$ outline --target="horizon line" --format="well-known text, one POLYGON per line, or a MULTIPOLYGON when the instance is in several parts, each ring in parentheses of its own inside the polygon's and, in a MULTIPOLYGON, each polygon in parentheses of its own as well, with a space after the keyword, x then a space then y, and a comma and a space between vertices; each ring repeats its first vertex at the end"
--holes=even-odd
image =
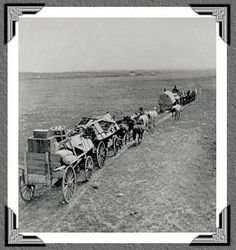
POLYGON ((116 72, 120 71, 127 72, 131 72, 148 71, 194 71, 211 70, 216 70, 216 68, 201 68, 183 69, 185 68, 179 69, 168 69, 164 68, 166 69, 122 69, 106 70, 104 69, 100 70, 87 70, 79 71, 75 70, 71 71, 47 71, 49 72, 43 71, 19 71, 19 73, 35 73, 39 74, 56 73, 77 73, 94 72, 116 72))

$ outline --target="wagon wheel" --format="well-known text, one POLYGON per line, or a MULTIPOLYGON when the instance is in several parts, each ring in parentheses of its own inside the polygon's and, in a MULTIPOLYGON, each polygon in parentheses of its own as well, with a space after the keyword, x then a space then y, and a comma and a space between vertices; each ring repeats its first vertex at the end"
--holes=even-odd
POLYGON ((119 143, 118 138, 119 137, 115 136, 113 138, 113 149, 114 157, 116 155, 119 149, 119 143))
POLYGON ((128 134, 128 142, 131 142, 133 135, 133 131, 129 131, 128 134))
POLYGON ((119 137, 118 140, 118 145, 120 150, 124 145, 126 145, 129 139, 129 132, 126 132, 124 136, 122 136, 124 137, 119 140, 119 137))
POLYGON ((24 175, 23 175, 19 177, 19 187, 20 195, 22 199, 23 200, 27 202, 31 201, 33 199, 35 192, 35 186, 33 185, 26 184, 24 175))
POLYGON ((96 152, 96 156, 97 162, 98 167, 101 168, 104 166, 106 158, 107 152, 105 144, 102 140, 98 145, 96 152))
POLYGON ((84 173, 85 171, 85 177, 86 181, 89 181, 91 178, 93 170, 93 166, 94 166, 93 160, 91 156, 88 156, 85 161, 85 168, 84 173))
POLYGON ((75 194, 76 186, 76 174, 74 169, 70 164, 65 170, 62 181, 62 190, 65 202, 68 203, 70 203, 69 202, 73 196, 74 192, 75 194))
POLYGON ((124 136, 122 144, 125 145, 126 145, 129 139, 129 132, 126 132, 124 136))

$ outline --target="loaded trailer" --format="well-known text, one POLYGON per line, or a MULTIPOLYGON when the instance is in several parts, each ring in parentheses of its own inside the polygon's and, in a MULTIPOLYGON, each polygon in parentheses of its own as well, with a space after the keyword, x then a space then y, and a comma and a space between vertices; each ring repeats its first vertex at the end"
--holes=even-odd
POLYGON ((85 138, 78 134, 71 136, 67 136, 65 127, 61 127, 55 128, 55 127, 50 130, 34 130, 34 136, 28 139, 28 150, 25 154, 24 161, 24 167, 19 169, 20 172, 19 177, 19 189, 21 198, 25 201, 31 201, 35 194, 36 186, 45 186, 50 187, 60 180, 61 182, 62 192, 65 202, 69 203, 76 189, 77 176, 81 170, 84 170, 85 181, 88 181, 91 177, 93 171, 94 161, 93 162, 94 154, 94 146, 90 138, 85 138))
POLYGON ((41 186, 51 187, 60 180, 64 201, 69 203, 75 192, 76 188, 77 177, 83 169, 85 181, 89 181, 92 175, 95 163, 100 169, 104 166, 108 151, 112 151, 114 156, 118 150, 118 136, 119 126, 109 114, 93 118, 83 118, 73 130, 69 130, 63 126, 53 127, 49 130, 39 129, 33 131, 33 135, 28 140, 28 149, 24 157, 24 167, 19 168, 19 189, 21 198, 27 202, 32 200, 35 194, 36 187, 41 186))
POLYGON ((120 127, 116 122, 111 116, 108 112, 106 115, 94 117, 83 117, 79 123, 77 125, 75 129, 78 131, 83 131, 83 132, 85 136, 90 138, 92 141, 96 150, 96 155, 97 157, 96 162, 99 168, 101 168, 104 166, 105 160, 107 156, 108 151, 112 151, 114 156, 115 155, 116 155, 120 147, 119 138, 120 140, 119 135, 120 127))

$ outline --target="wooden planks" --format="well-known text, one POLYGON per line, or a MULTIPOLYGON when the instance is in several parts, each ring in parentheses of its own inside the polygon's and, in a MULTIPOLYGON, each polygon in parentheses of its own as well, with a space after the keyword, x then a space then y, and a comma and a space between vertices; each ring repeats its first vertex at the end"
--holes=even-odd
POLYGON ((27 175, 28 174, 45 175, 47 173, 46 162, 45 154, 27 152, 26 155, 27 175))
POLYGON ((29 139, 28 137, 28 152, 37 153, 53 152, 55 148, 55 144, 56 140, 54 137, 51 137, 46 139, 30 137, 29 139))
POLYGON ((40 153, 26 152, 26 160, 28 161, 29 160, 33 160, 31 159, 36 160, 44 160, 44 162, 46 158, 45 157, 45 153, 40 153))
POLYGON ((55 154, 49 154, 48 159, 45 155, 49 153, 37 153, 27 152, 26 155, 26 160, 27 174, 44 175, 48 174, 48 171, 52 171, 56 168, 60 167, 61 165, 60 161, 61 159, 59 155, 55 154), (49 163, 49 167, 48 165, 49 163))
POLYGON ((27 174, 30 175, 30 174, 41 175, 45 175, 47 174, 46 170, 46 166, 44 166, 44 168, 37 167, 35 166, 29 165, 27 170, 27 174))
POLYGON ((29 174, 28 177, 29 184, 46 184, 46 176, 36 174, 32 173, 34 174, 29 174))

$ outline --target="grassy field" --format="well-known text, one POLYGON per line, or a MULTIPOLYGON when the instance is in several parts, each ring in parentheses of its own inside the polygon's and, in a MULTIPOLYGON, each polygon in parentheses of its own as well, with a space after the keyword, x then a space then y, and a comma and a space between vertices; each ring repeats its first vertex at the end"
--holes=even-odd
POLYGON ((146 134, 142 144, 128 149, 115 159, 110 159, 102 170, 97 171, 90 182, 85 184, 78 183, 78 187, 73 201, 68 206, 62 203, 60 187, 55 187, 51 190, 43 189, 38 192, 35 199, 27 205, 20 201, 19 218, 19 226, 21 231, 80 232, 182 232, 215 231, 216 162, 215 113, 215 79, 214 72, 199 72, 158 72, 150 74, 143 72, 135 76, 131 76, 119 73, 111 76, 93 75, 87 76, 44 75, 39 78, 25 77, 20 81, 20 136, 19 140, 20 148, 19 157, 21 161, 26 145, 26 138, 32 134, 32 130, 38 128, 48 128, 54 125, 66 125, 72 128, 82 116, 89 116, 102 114, 108 111, 112 114, 116 113, 118 117, 124 115, 133 113, 142 105, 148 110, 158 104, 158 97, 164 87, 170 90, 175 83, 179 89, 185 90, 195 88, 201 89, 201 95, 183 111, 180 121, 168 120, 159 124, 157 131, 152 131, 146 134), (32 98, 33 92, 38 94, 32 98))

